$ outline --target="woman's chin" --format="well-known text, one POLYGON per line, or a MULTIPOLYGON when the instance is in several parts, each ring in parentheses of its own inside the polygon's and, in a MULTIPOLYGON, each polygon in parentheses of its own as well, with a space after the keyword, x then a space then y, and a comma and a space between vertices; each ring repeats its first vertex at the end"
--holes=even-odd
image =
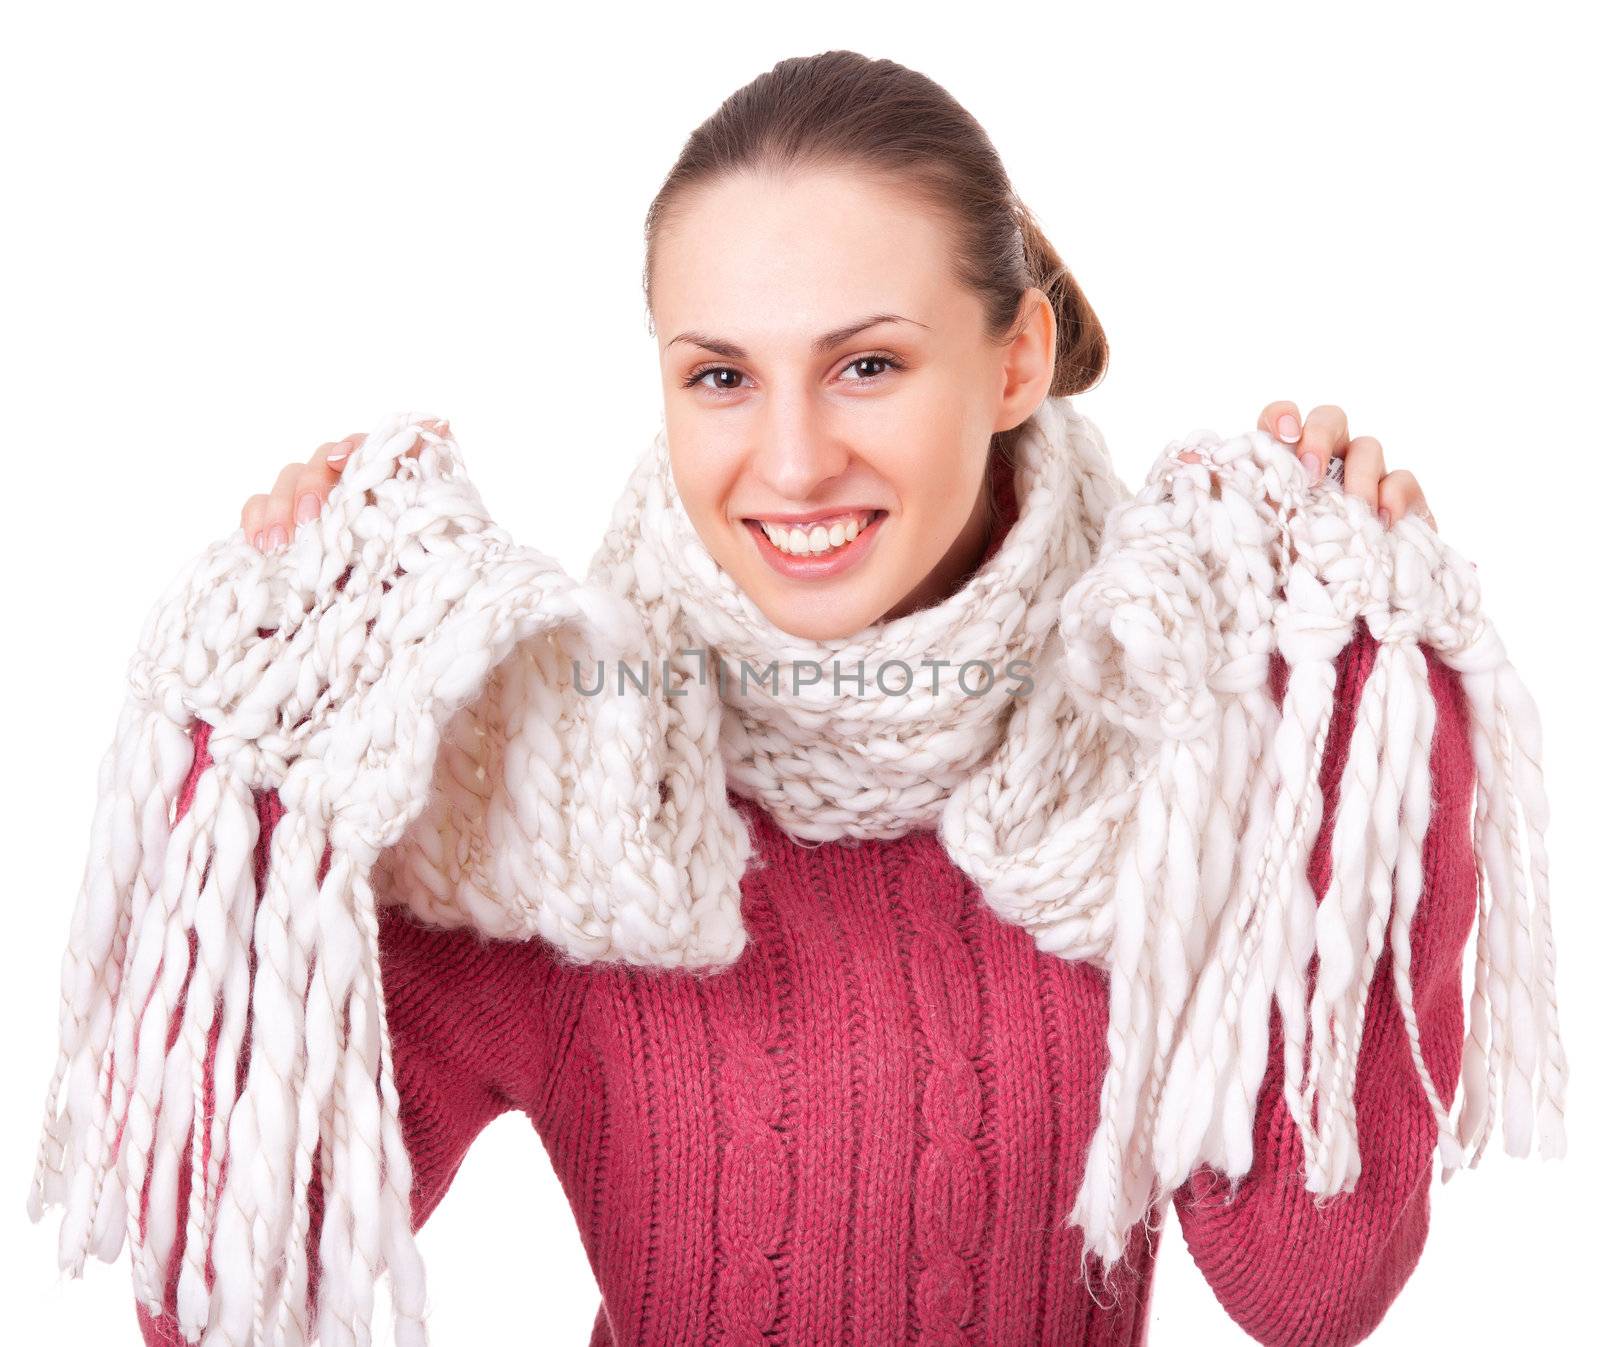
POLYGON ((810 593, 796 593, 792 585, 770 583, 745 590, 770 623, 784 632, 805 641, 820 642, 854 637, 880 619, 888 603, 873 585, 852 583, 810 593))

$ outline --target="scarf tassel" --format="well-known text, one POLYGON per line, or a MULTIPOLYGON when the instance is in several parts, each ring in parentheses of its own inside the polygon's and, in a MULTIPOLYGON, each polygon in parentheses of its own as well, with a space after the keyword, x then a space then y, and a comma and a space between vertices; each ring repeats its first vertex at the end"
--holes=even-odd
MULTIPOLYGON (((1219 727, 1241 728, 1234 706, 1212 696, 1205 677, 1217 656, 1204 635, 1216 628, 1209 581, 1184 529, 1173 528, 1161 505, 1142 504, 1122 512, 1117 522, 1132 542, 1106 570, 1107 583, 1076 588, 1063 607, 1063 630, 1075 696, 1152 747, 1151 766, 1137 784, 1114 865, 1112 933, 1104 957, 1109 977, 1107 1069, 1101 1085, 1100 1115, 1069 1220, 1084 1230, 1080 1273, 1094 1295, 1088 1260, 1092 1253, 1109 1266, 1121 1258, 1128 1229, 1142 1218, 1148 1225, 1169 1185, 1163 1175, 1192 1168, 1181 1157, 1199 1147, 1219 1074, 1199 1045, 1196 1026, 1214 1023, 1223 963, 1209 956, 1233 865, 1233 820, 1220 817, 1217 802, 1241 793, 1215 790, 1220 774, 1245 789, 1250 773, 1219 727), (1126 682, 1113 692, 1098 676, 1112 657, 1126 682)), ((1105 1285, 1117 1300, 1118 1287, 1109 1267, 1105 1285)))
MULTIPOLYGON (((1542 774, 1542 734, 1538 711, 1491 629, 1485 629, 1469 647, 1443 656, 1459 673, 1468 701, 1477 784, 1474 815, 1479 897, 1470 1033, 1464 1046, 1462 1107, 1455 1136, 1469 1168, 1476 1167, 1492 1134, 1497 1103, 1503 1109, 1505 1150, 1518 1157, 1528 1156, 1536 1119, 1541 1158, 1561 1158, 1566 1152, 1564 1117, 1567 1065, 1559 1034, 1548 866, 1544 840, 1549 815, 1542 774)), ((1443 1173, 1446 1182, 1462 1165, 1459 1157, 1443 1173)))
POLYGON ((210 726, 149 709, 132 698, 102 764, 90 852, 62 972, 61 1047, 50 1089, 28 1213, 37 1222, 48 1205, 63 1205, 58 1261, 78 1277, 89 1254, 112 1263, 128 1240, 137 1299, 151 1315, 161 1315, 183 1224, 183 1248, 175 1276, 178 1325, 186 1341, 211 1346, 308 1342, 309 1188, 316 1159, 325 1199, 318 1248, 317 1337, 326 1344, 368 1343, 376 1280, 388 1268, 399 1343, 425 1344, 423 1271, 410 1223, 410 1166, 403 1140, 378 965, 376 900, 368 878, 373 857, 354 829, 326 828, 311 792, 298 801, 287 782, 261 893, 254 882, 259 823, 252 789, 224 754, 194 771, 210 726), (178 1202, 180 1156, 188 1166, 188 1200, 178 1202), (180 792, 193 776, 189 806, 177 815, 180 792))
POLYGON ((1116 876, 1109 970, 1109 1057, 1096 1130, 1070 1220, 1083 1229, 1085 1280, 1091 1253, 1109 1266, 1122 1257, 1131 1226, 1158 1219, 1162 1203, 1202 1165, 1212 1167, 1235 1192, 1252 1165, 1254 1119, 1266 1061, 1268 994, 1282 1016, 1284 1102, 1302 1137, 1308 1189, 1320 1204, 1354 1188, 1361 1170, 1355 1115, 1357 1060, 1374 972, 1386 945, 1413 1066, 1436 1123, 1444 1180, 1482 1156, 1500 1104, 1507 1153, 1527 1156, 1535 1117, 1545 1158, 1564 1155, 1565 1058, 1558 1033, 1538 715, 1491 627, 1483 623, 1467 647, 1431 646, 1463 677, 1477 771, 1475 844, 1479 868, 1477 954, 1469 1034, 1463 1053, 1460 1118, 1454 1123, 1423 1058, 1411 984, 1411 925, 1424 888, 1424 847, 1432 812, 1431 748, 1437 719, 1419 619, 1394 612, 1372 620, 1378 650, 1359 697, 1335 801, 1328 881, 1320 904, 1311 885, 1309 857, 1323 824, 1322 769, 1334 710, 1338 657, 1349 643, 1355 620, 1338 615, 1334 593, 1304 564, 1293 567, 1272 621, 1288 674, 1280 706, 1261 687, 1232 698, 1204 730, 1161 744, 1125 827, 1116 876), (1228 745, 1269 744, 1248 777, 1230 773, 1228 745), (1227 802, 1245 798, 1239 817, 1227 802))

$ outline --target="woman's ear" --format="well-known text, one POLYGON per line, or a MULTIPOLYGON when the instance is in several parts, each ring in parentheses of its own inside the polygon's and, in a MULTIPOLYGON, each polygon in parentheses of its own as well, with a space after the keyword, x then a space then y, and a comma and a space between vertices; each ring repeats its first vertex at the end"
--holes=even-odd
POLYGON ((1037 287, 1028 287, 1020 301, 1015 334, 1004 349, 1002 359, 1002 398, 994 428, 996 432, 1008 430, 1026 421, 1048 396, 1054 378, 1058 333, 1054 307, 1045 292, 1037 287))

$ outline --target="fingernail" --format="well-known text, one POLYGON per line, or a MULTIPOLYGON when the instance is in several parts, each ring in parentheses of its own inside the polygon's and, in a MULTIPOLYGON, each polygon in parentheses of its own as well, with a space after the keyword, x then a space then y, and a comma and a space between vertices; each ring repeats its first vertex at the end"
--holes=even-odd
POLYGON ((1285 442, 1292 443, 1298 440, 1300 433, 1298 421, 1295 415, 1291 413, 1286 413, 1279 417, 1278 426, 1279 438, 1285 442))
POLYGON ((287 542, 287 535, 282 525, 274 524, 268 534, 267 542, 269 551, 276 551, 287 542))
POLYGON ((1320 480, 1322 475, 1322 466, 1320 458, 1313 451, 1308 451, 1300 456, 1300 461, 1310 477, 1313 484, 1320 480))
POLYGON ((264 532, 258 530, 253 536, 252 540, 253 544, 258 551, 265 551, 265 537, 264 532))
POLYGON ((1391 518, 1390 511, 1386 508, 1380 508, 1378 515, 1382 527, 1387 530, 1390 526, 1391 518))
POLYGON ((297 524, 308 522, 318 515, 320 508, 320 502, 318 496, 314 493, 305 493, 300 496, 296 504, 295 520, 297 524))
POLYGON ((348 457, 351 451, 348 448, 337 452, 330 452, 326 461, 330 464, 336 464, 342 461, 348 457))

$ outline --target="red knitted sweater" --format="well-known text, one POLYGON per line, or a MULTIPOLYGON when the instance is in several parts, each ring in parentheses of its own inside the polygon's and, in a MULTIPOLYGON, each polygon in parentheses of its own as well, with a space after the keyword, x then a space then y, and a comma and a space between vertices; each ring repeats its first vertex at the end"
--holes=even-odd
MULTIPOLYGON (((1025 931, 998 918, 928 830, 887 841, 799 844, 753 803, 735 795, 756 843, 741 895, 750 941, 736 966, 713 975, 565 961, 545 941, 488 942, 470 930, 429 930, 397 907, 381 913, 381 961, 418 1225, 436 1208, 476 1134, 503 1111, 526 1113, 553 1159, 603 1298, 590 1346, 771 1341, 810 1347, 839 1343, 1136 1344, 1146 1341, 1148 1294, 1159 1237, 1134 1237, 1118 1306, 1100 1305, 1079 1282, 1080 1233, 1066 1223, 1096 1120, 1106 1050, 1107 980, 1097 968, 1038 951, 1025 931)), ((1268 1344, 1353 1344, 1370 1334, 1415 1267, 1426 1236, 1436 1128, 1412 1063, 1384 952, 1375 975, 1358 1064, 1357 1111, 1362 1164, 1357 1188, 1317 1211, 1303 1181, 1301 1141, 1282 1099, 1276 1010, 1255 1133, 1255 1165, 1232 1206, 1222 1206, 1213 1174, 1201 1170, 1173 1201, 1188 1248, 1224 1308, 1251 1337, 1268 1344)), ((1463 1035, 1462 956, 1476 908, 1476 873, 1470 833, 1473 775, 1464 697, 1455 674, 1426 654, 1439 715, 1432 752, 1436 808, 1424 848, 1426 886, 1413 929, 1415 1000, 1426 1064, 1447 1101, 1459 1078, 1463 1035)), ((1310 867, 1315 892, 1325 891, 1336 790, 1359 692, 1377 647, 1361 623, 1340 664, 1336 706, 1320 783, 1329 801, 1310 867)), ((176 1346, 175 1275, 160 1320, 136 1308, 146 1343, 176 1346)), ((281 805, 261 795, 260 872, 281 805)), ((178 1204, 187 1203, 188 1163, 181 1165, 178 1204)), ((1273 656, 1273 683, 1281 697, 1284 666, 1273 656)), ((201 725, 195 776, 208 761, 201 725)))

